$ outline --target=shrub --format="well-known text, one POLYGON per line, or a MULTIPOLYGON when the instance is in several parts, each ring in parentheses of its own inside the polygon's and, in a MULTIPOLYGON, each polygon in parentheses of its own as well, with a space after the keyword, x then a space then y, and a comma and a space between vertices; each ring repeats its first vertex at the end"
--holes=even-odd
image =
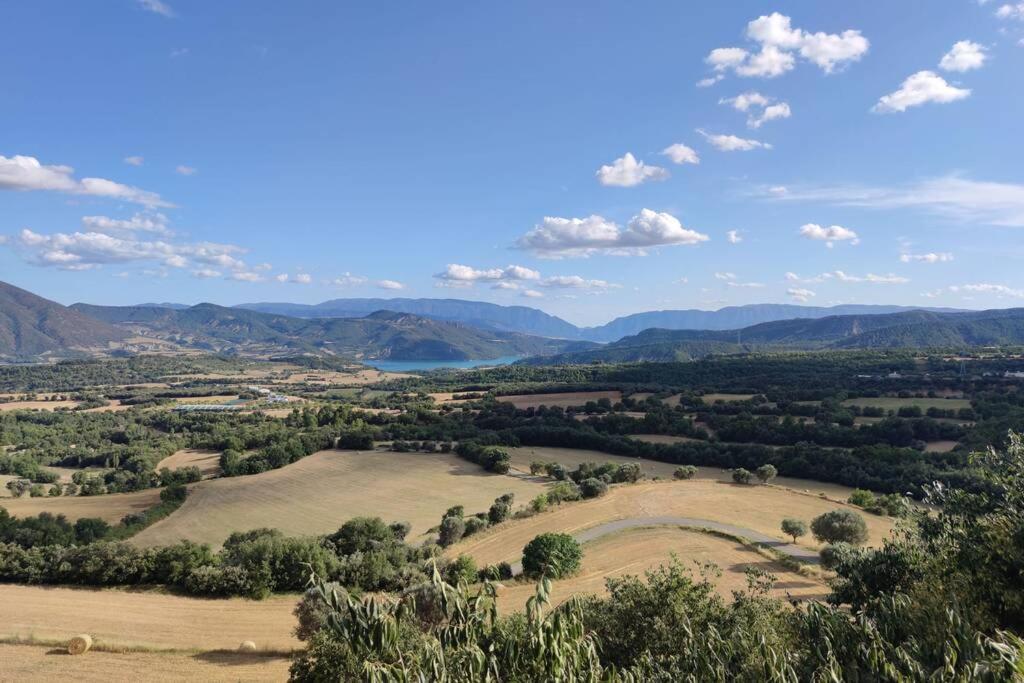
POLYGON ((582 481, 579 485, 580 494, 585 498, 593 498, 602 496, 606 494, 608 490, 608 485, 599 479, 594 478, 590 478, 582 481))
POLYGON ((582 551, 578 542, 569 535, 561 533, 545 533, 534 538, 524 548, 522 561, 524 573, 530 577, 544 576, 554 579, 566 577, 576 572, 579 568, 582 556, 582 551))
POLYGON ((688 480, 694 478, 698 472, 697 467, 690 465, 686 465, 675 468, 673 475, 676 480, 688 480))
POLYGON ((824 546, 819 553, 822 568, 829 570, 836 570, 839 566, 848 561, 857 554, 857 550, 848 543, 838 542, 824 546))
POLYGON ((579 488, 575 483, 568 481, 564 481, 558 483, 548 490, 546 496, 549 503, 556 504, 563 502, 579 500, 581 496, 579 488))
POLYGON ((867 540, 868 534, 867 528, 863 518, 857 513, 851 510, 843 509, 838 509, 822 514, 811 521, 811 529, 814 536, 820 541, 831 543, 843 542, 855 545, 863 544, 867 540))
POLYGON ((777 468, 770 464, 764 464, 757 468, 755 472, 758 479, 762 484, 766 484, 777 476, 778 473, 777 468))
POLYGON ((855 489, 848 498, 847 503, 864 508, 870 507, 875 501, 875 497, 873 493, 867 490, 861 489, 855 489))
POLYGON ((449 516, 443 519, 440 526, 439 537, 439 544, 443 547, 449 546, 459 541, 465 535, 466 525, 465 521, 461 517, 449 516))
POLYGON ((478 575, 478 570, 475 561, 471 556, 465 555, 460 555, 445 567, 444 577, 447 582, 453 585, 458 585, 461 581, 470 584, 476 582, 478 575))
POLYGON ((464 520, 465 522, 464 537, 472 535, 489 527, 488 521, 475 516, 464 520))
POLYGON ((742 467, 731 470, 732 479, 735 483, 745 485, 750 484, 753 478, 753 474, 748 470, 742 467))

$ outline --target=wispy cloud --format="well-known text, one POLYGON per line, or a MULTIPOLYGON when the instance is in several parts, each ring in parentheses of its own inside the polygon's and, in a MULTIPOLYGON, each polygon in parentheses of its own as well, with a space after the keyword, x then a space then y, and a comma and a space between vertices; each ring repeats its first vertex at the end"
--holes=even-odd
POLYGON ((773 193, 767 190, 760 190, 761 195, 777 201, 795 201, 818 202, 837 205, 881 209, 917 209, 967 222, 1010 227, 1024 227, 1024 184, 972 180, 961 176, 951 175, 894 187, 885 187, 861 185, 824 185, 799 187, 789 186, 785 193, 773 193))
POLYGON ((162 199, 158 194, 106 179, 89 177, 78 179, 73 176, 74 168, 64 165, 45 165, 33 156, 16 155, 12 157, 0 156, 0 190, 31 191, 53 191, 120 200, 152 207, 171 207, 170 203, 162 199))
POLYGON ((168 18, 172 18, 176 16, 174 10, 165 3, 160 0, 137 0, 139 6, 145 10, 168 18))

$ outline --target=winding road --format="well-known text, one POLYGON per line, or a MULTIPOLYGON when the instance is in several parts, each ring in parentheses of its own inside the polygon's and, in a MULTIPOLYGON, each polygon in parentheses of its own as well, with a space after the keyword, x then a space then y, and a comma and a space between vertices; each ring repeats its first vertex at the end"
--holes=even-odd
MULTIPOLYGON (((656 516, 614 520, 594 526, 573 534, 573 538, 582 544, 610 534, 629 529, 662 526, 674 526, 715 531, 743 538, 757 544, 768 547, 799 562, 809 564, 819 564, 820 560, 817 552, 778 539, 750 529, 715 521, 697 518, 670 516, 656 516)), ((512 574, 517 575, 522 572, 522 562, 516 562, 512 564, 512 574)))

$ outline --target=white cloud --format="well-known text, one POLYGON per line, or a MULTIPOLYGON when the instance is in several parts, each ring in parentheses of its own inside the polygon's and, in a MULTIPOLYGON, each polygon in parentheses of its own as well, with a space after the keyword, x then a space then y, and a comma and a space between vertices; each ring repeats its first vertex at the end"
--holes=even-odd
POLYGON ((713 49, 705 59, 705 62, 711 66, 717 72, 723 72, 741 65, 748 58, 748 53, 746 49, 735 47, 729 47, 727 48, 719 48, 713 49))
POLYGON ((885 275, 878 275, 870 273, 864 276, 858 276, 850 275, 841 270, 837 270, 832 272, 838 281, 855 283, 864 282, 878 284, 903 284, 911 281, 907 278, 890 273, 885 275))
POLYGON ((741 282, 729 281, 725 284, 730 287, 741 288, 762 288, 765 286, 763 283, 753 282, 741 282))
POLYGON ((904 263, 918 262, 932 264, 936 263, 953 261, 955 257, 950 253, 938 253, 931 252, 922 254, 904 254, 900 255, 900 261, 904 263))
POLYGON ((207 279, 218 278, 222 276, 222 272, 211 269, 205 268, 193 271, 193 275, 198 278, 203 279, 207 279))
POLYGON ((401 290, 405 288, 405 285, 398 281, 387 279, 375 281, 375 286, 381 289, 390 290, 401 290))
POLYGON ((65 192, 71 194, 101 197, 141 204, 150 207, 167 207, 172 206, 157 194, 101 178, 90 178, 74 179, 72 167, 61 165, 43 165, 35 157, 19 155, 8 157, 0 156, 0 189, 23 191, 43 190, 65 192))
POLYGON ((171 232, 166 229, 165 219, 157 213, 156 217, 138 215, 128 220, 119 220, 101 216, 92 216, 83 218, 84 230, 70 233, 41 234, 24 228, 10 243, 28 263, 45 267, 54 267, 65 270, 88 270, 111 264, 136 263, 157 264, 165 268, 184 269, 194 265, 197 271, 228 271, 233 274, 255 272, 239 256, 247 250, 237 245, 208 242, 187 242, 175 241, 171 232))
POLYGON ((791 111, 788 103, 783 102, 773 103, 775 99, 767 97, 756 91, 749 91, 731 98, 722 98, 718 103, 730 105, 738 111, 749 113, 747 121, 748 127, 756 129, 768 121, 787 118, 791 117, 791 111))
POLYGON ((911 75, 904 81, 899 89, 880 98, 877 104, 870 110, 876 113, 887 113, 904 112, 909 108, 922 105, 930 102, 941 103, 949 103, 966 98, 971 94, 971 90, 952 86, 940 76, 932 71, 924 70, 911 75))
POLYGON ((286 283, 290 280, 290 276, 286 273, 282 273, 275 276, 275 280, 280 283, 286 283))
POLYGON ((767 149, 772 149, 772 145, 751 139, 745 139, 734 135, 718 134, 711 134, 701 129, 696 130, 702 136, 713 146, 722 151, 730 152, 735 151, 748 151, 760 148, 767 149))
POLYGON ((302 284, 307 285, 312 283, 312 278, 310 274, 306 273, 297 273, 291 281, 297 284, 302 284))
POLYGON ((766 195, 780 201, 802 201, 821 202, 839 205, 882 209, 903 208, 916 208, 968 222, 1010 227, 1024 227, 1024 184, 977 181, 957 176, 947 176, 898 187, 881 187, 845 185, 791 188, 785 193, 777 194, 768 191, 766 195))
POLYGON ((443 282, 459 286, 458 283, 469 284, 476 282, 524 281, 532 281, 539 280, 541 276, 539 272, 522 266, 510 265, 504 268, 480 269, 460 264, 448 264, 443 272, 439 273, 434 276, 443 282))
POLYGON ((180 48, 173 48, 168 55, 172 58, 178 58, 186 56, 190 53, 190 48, 186 47, 180 48))
POLYGON ((328 284, 340 287, 344 287, 355 286, 363 284, 367 281, 367 278, 359 275, 355 275, 346 271, 340 276, 328 281, 328 284))
POLYGON ((169 236, 173 234, 167 225, 167 218, 163 214, 157 213, 142 214, 136 213, 129 219, 115 219, 104 216, 84 216, 81 220, 83 227, 90 231, 110 234, 144 232, 169 236))
POLYGON ((1024 2, 1011 3, 1003 4, 997 8, 995 15, 1001 19, 1015 19, 1024 21, 1024 2))
POLYGON ((727 240, 730 244, 737 244, 743 241, 742 237, 737 230, 730 230, 726 232, 727 240))
POLYGON ((515 246, 546 257, 588 256, 598 252, 619 255, 644 255, 647 248, 672 245, 692 245, 709 240, 708 236, 682 226, 678 219, 670 214, 645 208, 632 218, 624 230, 613 222, 596 215, 584 219, 574 218, 544 217, 543 221, 518 240, 515 246))
POLYGON ((545 278, 539 282, 539 286, 547 288, 559 288, 580 289, 603 290, 611 288, 617 288, 620 286, 600 279, 587 279, 577 275, 569 276, 554 276, 545 278))
POLYGON ((943 56, 939 64, 940 68, 947 71, 964 72, 982 67, 987 58, 986 48, 980 44, 967 40, 962 40, 955 43, 950 51, 943 56))
POLYGON ((696 83, 697 87, 704 88, 709 87, 721 81, 725 77, 721 74, 717 74, 713 76, 701 79, 696 83))
POLYGON ((675 143, 662 150, 661 154, 668 157, 674 164, 699 164, 700 160, 697 152, 683 143, 675 143))
POLYGON ((950 286, 949 290, 955 293, 959 292, 963 292, 987 294, 993 294, 999 297, 1020 298, 1024 298, 1024 290, 1011 288, 1007 286, 999 284, 983 283, 977 283, 958 286, 950 286))
POLYGON ((773 78, 782 75, 795 68, 797 55, 820 68, 826 73, 833 73, 850 63, 860 60, 870 47, 869 41, 857 30, 848 29, 840 33, 809 32, 792 26, 791 18, 777 12, 762 16, 748 23, 746 33, 748 39, 760 47, 756 51, 738 47, 715 48, 704 60, 715 73, 714 80, 719 80, 729 71, 744 77, 773 78))
POLYGON ((851 245, 855 245, 859 244, 859 238, 856 232, 839 225, 834 225, 826 227, 817 224, 810 223, 803 225, 800 229, 800 234, 807 239, 826 242, 826 246, 830 248, 837 242, 849 241, 851 245))
POLYGON ((174 10, 165 3, 160 0, 137 0, 140 7, 150 12, 152 12, 168 18, 174 17, 175 15, 174 10))
POLYGON ((260 282, 264 280, 263 276, 257 273, 250 271, 237 271, 229 274, 228 279, 245 282, 252 282, 250 283, 260 282))
POLYGON ((528 298, 543 298, 544 294, 536 290, 527 289, 521 292, 521 296, 528 298))
POLYGON ((649 166, 635 158, 632 154, 627 152, 624 156, 616 160, 610 165, 604 165, 596 172, 596 176, 601 184, 607 186, 630 187, 638 185, 650 180, 656 181, 667 179, 670 174, 666 169, 654 166, 649 166))
POLYGON ((819 283, 831 280, 848 283, 900 284, 908 283, 909 279, 892 273, 883 275, 869 273, 863 276, 852 275, 840 270, 835 270, 830 272, 825 272, 815 276, 804 278, 792 272, 787 272, 784 277, 787 281, 804 284, 819 283))
POLYGON ((816 293, 806 288, 789 288, 786 293, 795 301, 804 303, 810 300, 810 298, 816 296, 816 293))
POLYGON ((144 161, 144 157, 140 156, 128 156, 123 159, 124 163, 134 166, 138 167, 143 165, 144 161))
POLYGON ((184 165, 179 165, 175 168, 175 172, 180 175, 187 176, 193 175, 197 172, 196 168, 184 165))
POLYGON ((713 276, 717 279, 727 281, 735 281, 737 276, 731 272, 715 272, 713 276))

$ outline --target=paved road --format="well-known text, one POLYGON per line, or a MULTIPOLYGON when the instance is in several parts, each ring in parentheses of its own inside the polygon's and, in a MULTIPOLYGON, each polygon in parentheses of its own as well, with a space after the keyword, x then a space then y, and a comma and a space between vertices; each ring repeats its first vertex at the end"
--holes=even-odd
MULTIPOLYGON (((816 564, 820 562, 818 552, 806 549, 753 530, 725 523, 697 518, 670 516, 656 516, 613 520, 584 530, 572 535, 578 542, 583 543, 597 539, 609 534, 628 529, 657 526, 682 526, 700 529, 704 528, 744 538, 752 542, 767 546, 802 563, 816 564)), ((521 562, 514 562, 512 566, 513 575, 519 575, 522 571, 521 562)))

